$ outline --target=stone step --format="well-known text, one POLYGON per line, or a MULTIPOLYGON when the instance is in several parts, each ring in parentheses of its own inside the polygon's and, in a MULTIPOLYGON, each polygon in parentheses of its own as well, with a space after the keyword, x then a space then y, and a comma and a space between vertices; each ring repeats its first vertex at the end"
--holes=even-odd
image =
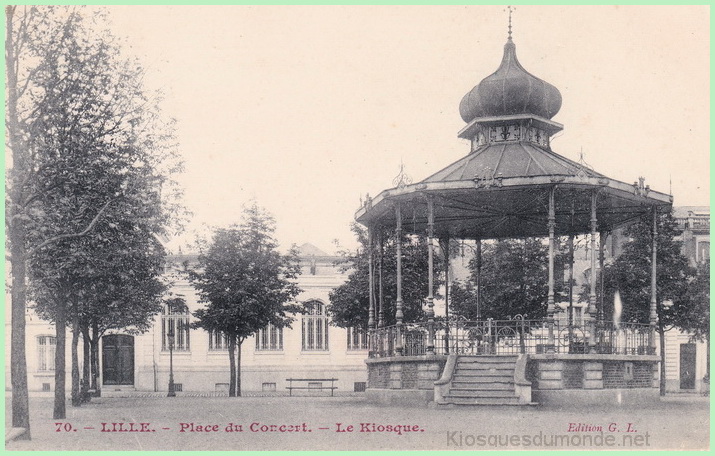
POLYGON ((514 386, 513 379, 511 381, 508 379, 502 379, 498 381, 494 382, 472 382, 467 380, 457 379, 456 381, 452 380, 452 385, 458 386, 467 385, 505 385, 514 386))
POLYGON ((445 397, 447 403, 458 405, 519 405, 519 397, 492 398, 476 398, 454 397, 450 397, 445 397))
POLYGON ((514 376, 515 369, 455 369, 454 375, 475 376, 514 376))
POLYGON ((458 405, 518 405, 519 400, 515 392, 514 376, 518 355, 485 355, 481 356, 458 356, 449 392, 444 398, 447 403, 458 405))
POLYGON ((454 397, 472 397, 476 398, 481 397, 515 397, 515 393, 513 389, 511 390, 479 390, 456 388, 451 388, 447 396, 454 397))
POLYGON ((460 381, 454 381, 451 383, 451 387, 459 388, 482 389, 509 389, 514 390, 515 385, 513 381, 486 382, 460 381))
POLYGON ((505 375, 513 374, 515 369, 514 366, 509 367, 505 366, 492 367, 488 366, 482 366, 475 365, 467 367, 458 366, 454 369, 455 373, 479 374, 486 373, 486 374, 493 373, 501 372, 505 375))
POLYGON ((451 384, 453 389, 464 390, 482 391, 485 390, 502 390, 515 391, 514 382, 464 382, 460 381, 454 382, 454 380, 451 384))
POLYGON ((457 360, 460 362, 473 363, 514 363, 517 361, 517 357, 491 356, 469 357, 459 356, 457 360))
POLYGON ((101 397, 128 397, 137 391, 134 386, 122 385, 103 385, 101 392, 101 397))
POLYGON ((512 370, 517 363, 511 363, 504 361, 493 361, 488 363, 484 363, 480 361, 472 362, 460 362, 458 361, 455 367, 459 368, 460 367, 472 368, 475 367, 485 367, 483 368, 497 367, 501 366, 507 368, 512 368, 512 370))
POLYGON ((491 375, 463 374, 455 373, 453 377, 453 381, 477 382, 478 383, 498 382, 500 383, 509 382, 513 383, 514 379, 514 375, 510 373, 505 375, 491 375))
POLYGON ((483 366, 487 367, 500 366, 504 366, 513 367, 517 364, 515 362, 505 361, 492 361, 488 362, 478 361, 458 361, 455 366, 462 366, 466 367, 473 366, 483 366))
POLYGON ((476 355, 472 356, 468 355, 458 355, 458 361, 475 362, 516 362, 518 355, 476 355))
POLYGON ((459 382, 455 383, 453 382, 450 386, 450 388, 458 388, 475 389, 473 390, 482 389, 486 390, 491 389, 502 389, 507 390, 508 387, 510 391, 514 391, 514 384, 500 383, 468 384, 469 383, 459 382), (504 385, 504 388, 500 388, 498 385, 504 385))

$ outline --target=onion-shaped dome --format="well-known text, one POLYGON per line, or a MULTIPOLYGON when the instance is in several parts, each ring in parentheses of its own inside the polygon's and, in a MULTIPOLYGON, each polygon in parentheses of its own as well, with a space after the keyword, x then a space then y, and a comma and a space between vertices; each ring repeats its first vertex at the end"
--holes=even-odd
POLYGON ((465 122, 469 122, 478 117, 489 117, 522 114, 530 114, 550 119, 558 112, 561 106, 562 98, 558 89, 552 85, 534 76, 525 70, 517 59, 515 46, 510 36, 504 47, 504 55, 500 66, 494 73, 483 80, 463 97, 459 107, 461 116, 465 122))

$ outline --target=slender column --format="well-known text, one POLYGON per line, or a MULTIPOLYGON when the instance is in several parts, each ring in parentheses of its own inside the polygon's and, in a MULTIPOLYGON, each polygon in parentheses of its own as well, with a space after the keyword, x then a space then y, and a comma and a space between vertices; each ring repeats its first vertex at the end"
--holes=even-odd
POLYGON ((432 198, 428 196, 427 202, 428 222, 427 226, 428 262, 428 283, 427 306, 428 332, 428 340, 426 350, 427 354, 434 354, 435 341, 434 324, 434 297, 433 293, 434 285, 434 250, 433 246, 434 238, 434 207, 432 198))
POLYGON ((396 221, 396 283, 396 310, 395 314, 396 320, 396 351, 398 355, 401 355, 403 351, 402 332, 403 318, 402 283, 402 248, 401 244, 402 238, 402 216, 400 204, 396 203, 395 209, 396 221))
POLYGON ((384 327, 385 323, 384 319, 383 290, 383 271, 384 261, 383 257, 384 247, 384 242, 381 230, 378 234, 378 248, 379 246, 378 255, 378 300, 379 304, 378 315, 378 328, 384 327))
POLYGON ((591 228, 590 238, 591 250, 591 265, 589 302, 588 311, 586 315, 589 328, 589 352, 595 352, 596 335, 595 330, 596 303, 597 299, 596 294, 596 283, 597 279, 596 268, 596 259, 597 213, 596 209, 597 201, 597 192, 593 191, 591 198, 591 216, 590 220, 591 228))
POLYGON ((173 342, 171 339, 169 343, 170 353, 170 359, 169 384, 167 397, 176 397, 175 390, 175 386, 173 372, 173 342))
POLYGON ((569 259, 569 280, 568 284, 569 288, 568 297, 569 297, 568 314, 569 342, 569 351, 572 351, 573 335, 573 285, 574 263, 574 236, 572 232, 568 237, 569 259))
POLYGON ((548 209, 549 252, 548 263, 548 286, 547 309, 547 321, 548 331, 547 352, 555 352, 554 322, 555 305, 554 294, 554 262, 555 240, 555 187, 552 187, 549 192, 548 209))
MULTIPOLYGON (((652 214, 652 250, 651 273, 651 295, 649 320, 650 326, 650 346, 652 354, 655 354, 655 330, 657 322, 657 269, 657 238, 658 234, 657 225, 657 207, 653 205, 652 214)), ((661 351, 664 349, 661 346, 661 351)))
POLYGON ((450 334, 449 319, 449 280, 450 252, 449 247, 450 239, 448 235, 444 240, 444 250, 445 272, 445 329, 444 340, 445 354, 449 354, 449 338, 450 334))
POLYGON ((599 286, 600 294, 599 292, 596 320, 597 342, 597 351, 599 347, 603 347, 604 341, 604 330, 605 332, 604 323, 604 276, 605 254, 605 247, 607 235, 605 231, 601 231, 599 234, 599 268, 600 272, 599 279, 599 286))
POLYGON ((599 279, 599 284, 600 294, 598 302, 597 317, 597 323, 598 327, 603 327, 604 319, 604 274, 605 256, 606 232, 599 232, 599 268, 601 272, 599 279))
POLYGON ((481 320, 481 279, 482 257, 482 246, 481 239, 477 238, 476 241, 476 265, 477 269, 476 274, 476 285, 477 289, 476 298, 476 317, 478 321, 481 320))
POLYGON ((372 331, 375 327, 375 304, 374 281, 374 253, 373 255, 374 248, 373 243, 374 233, 374 229, 372 226, 368 226, 368 247, 369 277, 369 305, 368 328, 372 331))

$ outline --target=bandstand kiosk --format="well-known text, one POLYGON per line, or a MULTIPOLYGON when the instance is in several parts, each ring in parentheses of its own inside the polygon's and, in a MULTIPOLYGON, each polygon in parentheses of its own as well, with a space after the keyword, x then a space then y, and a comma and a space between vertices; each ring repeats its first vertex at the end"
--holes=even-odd
POLYGON ((652 217, 655 233, 657 213, 671 210, 672 196, 652 190, 641 181, 631 184, 617 181, 551 151, 550 138, 564 127, 551 119, 561 108, 561 94, 554 86, 528 73, 517 59, 510 26, 501 66, 464 96, 458 109, 466 125, 457 135, 472 142, 468 155, 418 183, 401 182, 366 201, 356 214, 356 220, 368 228, 370 267, 369 349, 367 397, 376 402, 431 402, 442 404, 498 404, 631 402, 658 398, 658 361, 655 344, 656 310, 656 247, 653 235, 650 324, 619 324, 603 321, 603 303, 597 301, 597 259, 603 266, 604 238, 614 230, 644 216, 652 217), (478 260, 483 239, 548 237, 548 295, 545 319, 529 320, 516 316, 509 320, 436 321, 434 310, 434 261, 436 239, 475 240, 478 260), (403 323, 401 242, 397 242, 395 325, 384 326, 381 282, 376 280, 376 231, 393 228, 398 240, 405 234, 424 234, 428 237, 429 283, 425 293, 426 322, 408 324, 403 323), (590 293, 582 324, 565 326, 555 318, 554 263, 556 237, 589 234, 591 254, 590 293))

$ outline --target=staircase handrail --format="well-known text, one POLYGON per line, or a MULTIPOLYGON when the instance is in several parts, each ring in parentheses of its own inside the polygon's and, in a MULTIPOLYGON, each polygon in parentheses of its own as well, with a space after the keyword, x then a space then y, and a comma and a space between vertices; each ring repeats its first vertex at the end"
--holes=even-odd
POLYGON ((440 378, 434 382, 435 387, 436 386, 448 384, 452 379, 456 365, 457 358, 457 354, 449 354, 444 369, 440 378))
POLYGON ((515 384, 522 386, 531 386, 531 382, 526 379, 526 371, 528 360, 529 354, 523 354, 519 355, 515 364, 514 378, 515 384))

